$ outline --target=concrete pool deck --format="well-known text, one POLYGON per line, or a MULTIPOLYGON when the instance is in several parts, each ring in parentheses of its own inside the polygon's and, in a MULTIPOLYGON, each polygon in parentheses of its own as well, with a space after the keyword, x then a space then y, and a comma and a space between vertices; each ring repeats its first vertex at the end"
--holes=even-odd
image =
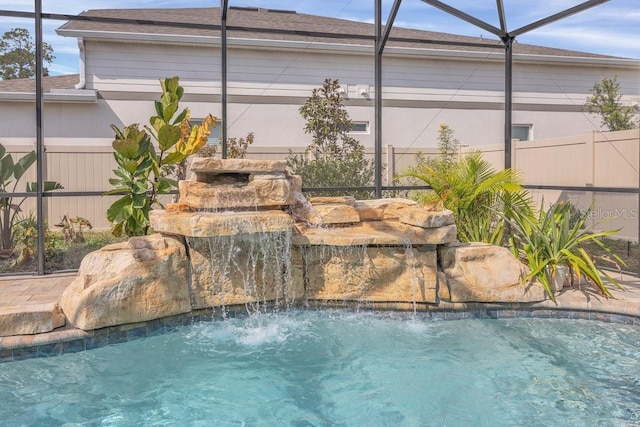
MULTIPOLYGON (((620 281, 625 291, 609 286, 614 298, 605 298, 589 286, 564 289, 557 297, 557 305, 550 300, 534 303, 453 303, 441 302, 437 308, 424 310, 444 318, 477 317, 556 317, 586 318, 612 322, 640 324, 640 278, 634 276, 615 274, 611 275, 620 281)), ((18 360, 22 358, 47 356, 88 349, 162 332, 168 328, 187 323, 185 316, 113 327, 92 331, 83 331, 68 324, 50 332, 24 335, 16 335, 0 337, 0 361, 18 360)), ((58 303, 64 290, 76 276, 75 272, 41 276, 10 276, 0 278, 0 311, 26 312, 44 304, 58 303)), ((366 305, 375 309, 389 310, 393 309, 408 310, 412 309, 412 304, 379 303, 366 305)))

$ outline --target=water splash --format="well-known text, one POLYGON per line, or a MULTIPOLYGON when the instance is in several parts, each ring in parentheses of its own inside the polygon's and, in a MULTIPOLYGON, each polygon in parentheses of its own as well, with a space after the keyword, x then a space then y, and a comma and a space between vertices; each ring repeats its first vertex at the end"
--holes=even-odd
POLYGON ((420 285, 416 267, 417 263, 417 260, 414 252, 414 248, 410 241, 407 239, 404 244, 406 264, 409 271, 410 284, 411 296, 411 301, 413 309, 413 315, 415 316, 417 312, 417 293, 420 285))
POLYGON ((321 215, 317 211, 310 202, 301 192, 295 191, 293 194, 295 202, 291 207, 290 205, 289 213, 299 221, 311 227, 318 228, 324 227, 321 215))
POLYGON ((188 237, 187 241, 192 255, 194 294, 201 295, 202 301, 196 301, 195 307, 220 307, 225 318, 227 314, 227 306, 232 305, 244 304, 248 313, 265 312, 268 305, 273 304, 276 310, 288 306, 294 299, 290 292, 291 278, 291 231, 272 232, 256 218, 250 218, 225 214, 226 228, 238 231, 232 235, 208 237, 188 237), (254 233, 243 233, 247 229, 258 230, 254 233))

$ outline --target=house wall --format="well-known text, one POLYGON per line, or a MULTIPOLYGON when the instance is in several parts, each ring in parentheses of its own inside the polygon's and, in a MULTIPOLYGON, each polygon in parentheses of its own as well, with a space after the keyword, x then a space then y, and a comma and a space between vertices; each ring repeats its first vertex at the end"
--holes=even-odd
MULTIPOLYGON (((110 42, 85 40, 87 88, 98 90, 99 98, 95 105, 45 104, 45 133, 52 138, 111 138, 110 124, 147 123, 160 90, 157 79, 178 74, 185 89, 183 105, 190 106, 194 119, 210 113, 220 116, 219 51, 216 47, 110 42)), ((370 122, 370 133, 354 135, 367 147, 374 146, 373 57, 358 51, 329 52, 312 49, 291 51, 237 48, 229 51, 229 101, 227 122, 230 136, 242 136, 251 131, 255 133, 257 146, 305 147, 311 138, 303 132, 304 123, 297 112, 314 87, 319 87, 325 78, 338 78, 346 89, 346 104, 352 120, 370 122)), ((435 147, 439 123, 446 123, 453 129, 462 144, 472 146, 502 142, 503 137, 504 105, 503 56, 500 52, 478 58, 442 57, 430 50, 419 55, 401 55, 392 52, 384 57, 384 83, 383 142, 420 149, 435 147)), ((588 89, 604 75, 617 75, 625 94, 625 103, 637 98, 640 93, 639 69, 596 65, 553 63, 542 57, 536 62, 515 58, 513 124, 531 124, 536 139, 575 134, 600 128, 597 116, 581 112, 588 89)), ((15 103, 0 103, 0 110, 24 125, 5 137, 32 136, 24 134, 34 115, 22 106, 14 110, 15 103)))
MULTIPOLYGON (((112 131, 108 125, 145 124, 154 112, 153 102, 160 94, 158 78, 179 75, 186 92, 181 105, 190 107, 195 119, 210 113, 220 116, 220 54, 216 47, 112 42, 85 40, 86 89, 99 91, 95 103, 44 102, 44 121, 47 179, 61 182, 67 191, 102 191, 108 189, 108 177, 115 166, 111 153, 112 131)), ((639 67, 565 62, 544 58, 520 58, 515 55, 513 124, 532 124, 535 141, 516 143, 513 165, 522 171, 528 183, 561 185, 636 186, 638 165, 630 166, 637 157, 637 139, 599 141, 597 135, 589 143, 569 135, 590 135, 599 128, 599 117, 581 111, 589 88, 604 76, 618 75, 624 102, 638 101, 640 93, 639 67), (549 137, 569 137, 546 142, 549 137)), ((401 54, 392 49, 384 56, 383 131, 385 183, 412 163, 415 152, 435 150, 439 123, 449 124, 462 145, 485 151, 485 157, 501 168, 503 164, 504 74, 501 53, 464 58, 446 52, 424 51, 401 54)), ((227 122, 230 137, 241 137, 252 130, 257 138, 250 155, 281 159, 292 149, 299 152, 310 143, 310 136, 303 133, 304 123, 297 111, 314 88, 320 86, 324 78, 338 78, 345 88, 346 102, 352 120, 370 122, 369 133, 355 135, 372 155, 374 118, 373 97, 373 57, 353 49, 321 50, 311 45, 305 50, 273 50, 233 47, 229 53, 229 101, 227 122)), ((0 113, 3 119, 0 142, 14 151, 32 149, 35 144, 35 102, 5 101, 0 93, 0 113)), ((103 214, 115 198, 52 197, 46 200, 50 224, 66 213, 87 218, 98 228, 108 227, 103 214)), ((622 203, 629 213, 636 203, 619 199, 638 196, 597 195, 611 206, 622 203)), ((625 236, 635 238, 637 230, 625 225, 625 236)), ((558 192, 547 199, 562 197, 568 193, 558 192)))

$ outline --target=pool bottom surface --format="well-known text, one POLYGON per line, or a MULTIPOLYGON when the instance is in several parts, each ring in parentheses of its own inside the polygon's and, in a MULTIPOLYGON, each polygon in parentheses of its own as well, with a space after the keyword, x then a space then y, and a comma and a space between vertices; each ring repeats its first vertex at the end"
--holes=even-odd
POLYGON ((534 425, 640 425, 640 332, 636 326, 567 319, 501 319, 427 320, 418 315, 359 313, 336 311, 295 311, 219 321, 196 323, 174 332, 78 353, 0 364, 0 425, 99 425, 103 426, 164 425, 216 426, 257 425, 329 426, 534 425))

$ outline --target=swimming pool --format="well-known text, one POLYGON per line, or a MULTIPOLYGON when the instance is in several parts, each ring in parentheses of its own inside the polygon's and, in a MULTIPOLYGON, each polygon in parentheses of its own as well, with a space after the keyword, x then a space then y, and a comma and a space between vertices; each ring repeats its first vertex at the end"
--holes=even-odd
POLYGON ((465 425, 633 425, 640 422, 640 332, 636 326, 570 319, 539 319, 529 318, 495 319, 432 320, 420 315, 358 313, 339 311, 294 311, 189 325, 169 333, 87 351, 46 358, 30 359, 0 364, 0 425, 97 425, 122 426, 156 425, 227 426, 241 425, 396 426, 465 425))

